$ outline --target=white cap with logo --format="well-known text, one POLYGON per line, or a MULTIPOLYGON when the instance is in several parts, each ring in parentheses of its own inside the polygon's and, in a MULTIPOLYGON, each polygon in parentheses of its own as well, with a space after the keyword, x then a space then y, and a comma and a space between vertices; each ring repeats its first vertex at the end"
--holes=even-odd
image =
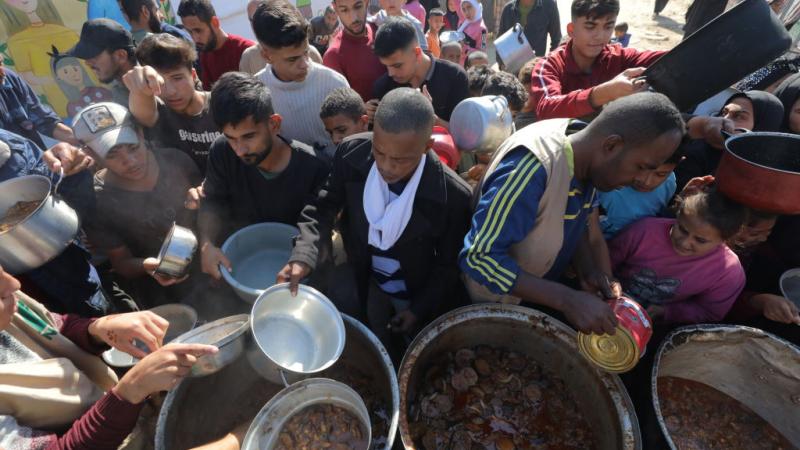
POLYGON ((139 138, 130 113, 124 106, 111 102, 103 102, 88 106, 82 110, 75 116, 72 127, 76 138, 93 150, 96 155, 103 159, 113 147, 123 144, 139 144, 139 138))

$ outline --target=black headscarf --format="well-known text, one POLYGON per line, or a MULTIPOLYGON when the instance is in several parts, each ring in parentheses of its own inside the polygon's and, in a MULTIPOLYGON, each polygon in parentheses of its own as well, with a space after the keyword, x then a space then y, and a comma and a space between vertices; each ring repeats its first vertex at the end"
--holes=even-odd
POLYGON ((784 108, 779 98, 772 94, 762 91, 752 90, 732 95, 725 103, 726 105, 736 98, 743 97, 748 98, 751 102, 753 106, 754 126, 752 131, 766 131, 768 132, 777 131, 781 128, 781 124, 784 119, 784 108))
POLYGON ((782 127, 782 131, 789 132, 793 132, 789 127, 789 119, 794 105, 800 95, 800 74, 795 74, 785 79, 773 93, 779 98, 783 105, 784 111, 782 127))

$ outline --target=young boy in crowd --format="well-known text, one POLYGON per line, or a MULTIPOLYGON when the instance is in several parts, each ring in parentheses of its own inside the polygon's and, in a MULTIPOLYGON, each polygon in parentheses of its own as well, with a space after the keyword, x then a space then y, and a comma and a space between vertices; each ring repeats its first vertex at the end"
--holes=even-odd
POLYGON ((513 118, 515 119, 526 103, 528 99, 528 93, 520 81, 513 75, 507 72, 492 72, 485 81, 480 95, 499 95, 505 97, 513 118))
POLYGON ((325 126, 326 131, 329 133, 334 144, 338 146, 345 138, 351 135, 368 131, 369 120, 367 115, 365 106, 363 101, 357 92, 350 88, 338 88, 331 92, 326 98, 321 107, 320 116, 325 126))
POLYGON ((372 22, 379 27, 385 23, 387 19, 392 17, 403 18, 409 21, 413 26, 416 32, 419 45, 424 51, 428 51, 427 41, 425 36, 423 24, 410 13, 403 8, 405 3, 404 0, 380 0, 381 11, 372 18, 372 22))
POLYGON ((517 116, 515 120, 515 125, 518 130, 536 121, 536 106, 533 102, 533 98, 530 96, 532 80, 532 74, 536 65, 541 58, 539 57, 535 57, 523 65, 518 74, 518 78, 528 94, 528 99, 522 110, 517 116))
POLYGON ((617 23, 614 29, 614 36, 612 39, 612 43, 619 43, 623 47, 628 47, 630 40, 631 36, 628 32, 628 24, 625 22, 617 23))
POLYGON ((270 91, 275 112, 283 118, 281 126, 281 135, 289 140, 296 140, 312 146, 316 154, 326 161, 331 161, 335 148, 319 116, 320 107, 326 96, 334 89, 349 86, 344 76, 328 67, 309 61, 308 56, 308 23, 295 7, 286 2, 276 1, 260 5, 256 10, 253 19, 253 27, 265 58, 270 66, 256 75, 270 91))
POLYGON ((193 66, 196 59, 196 53, 193 47, 185 41, 169 34, 149 34, 139 45, 136 51, 137 58, 141 65, 134 68, 123 76, 123 82, 130 91, 129 106, 132 115, 140 125, 151 129, 151 137, 161 146, 178 149, 185 153, 195 162, 201 173, 205 173, 209 149, 214 140, 221 135, 209 111, 210 94, 197 89, 198 77, 193 66))
POLYGON ((487 66, 477 66, 475 67, 471 67, 467 72, 469 87, 469 93, 470 97, 480 97, 482 92, 488 78, 494 72, 487 66))
POLYGON ((434 8, 429 12, 428 22, 429 28, 426 34, 426 39, 430 53, 435 57, 439 58, 441 54, 439 35, 440 32, 444 26, 444 12, 438 8, 434 8))
POLYGON ((441 44, 440 59, 447 61, 454 63, 452 64, 460 65, 461 61, 462 47, 460 43, 456 41, 452 41, 441 44))
POLYGON ((466 56, 465 63, 465 70, 468 70, 473 67, 482 66, 489 66, 489 60, 488 56, 485 52, 481 51, 473 51, 466 56))
POLYGON ((624 291, 644 306, 654 321, 672 324, 690 324, 719 321, 724 318, 745 286, 745 274, 738 257, 725 243, 738 233, 748 217, 745 208, 712 191, 698 193, 682 200, 676 218, 645 218, 627 228, 610 242, 608 248, 615 274, 621 280, 624 291))
POLYGON ((669 159, 659 166, 657 170, 645 179, 638 180, 631 185, 613 191, 597 193, 601 209, 606 213, 600 217, 600 224, 605 238, 610 239, 630 224, 644 218, 657 216, 663 213, 676 192, 676 176, 674 171, 679 162, 684 158, 680 147, 669 159))
POLYGON ((536 115, 539 120, 557 118, 580 118, 596 114, 602 106, 615 99, 639 92, 646 88, 644 81, 638 80, 646 68, 663 55, 664 51, 640 51, 609 44, 620 8, 619 0, 573 0, 571 8, 571 22, 566 26, 570 38, 566 45, 559 47, 541 60, 534 70, 534 81, 531 88, 531 96, 536 106, 536 115))
POLYGON ((390 331, 408 339, 445 309, 449 300, 460 298, 461 286, 456 259, 469 223, 471 190, 455 173, 443 166, 431 148, 434 113, 431 102, 415 89, 399 88, 387 93, 375 114, 374 133, 351 137, 342 144, 334 159, 332 172, 316 199, 305 207, 299 225, 301 235, 287 264, 278 275, 278 282, 290 282, 292 291, 296 292, 298 282, 310 274, 317 264, 320 241, 339 217, 349 264, 353 266, 359 296, 372 330, 385 344, 390 344, 390 331))

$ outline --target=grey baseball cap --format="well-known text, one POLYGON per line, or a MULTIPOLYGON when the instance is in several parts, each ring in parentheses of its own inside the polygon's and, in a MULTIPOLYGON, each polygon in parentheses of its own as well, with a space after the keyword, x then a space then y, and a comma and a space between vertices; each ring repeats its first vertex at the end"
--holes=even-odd
POLYGON ((139 137, 131 115, 127 108, 112 102, 102 102, 87 107, 79 112, 73 120, 73 131, 76 138, 91 149, 99 157, 103 160, 113 147, 123 144, 139 144, 139 137))

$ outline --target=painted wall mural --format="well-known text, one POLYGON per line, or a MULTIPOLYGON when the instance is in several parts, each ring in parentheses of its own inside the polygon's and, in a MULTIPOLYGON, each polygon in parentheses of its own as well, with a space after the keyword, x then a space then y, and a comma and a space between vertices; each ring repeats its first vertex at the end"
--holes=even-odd
MULTIPOLYGON (((82 61, 64 54, 78 42, 82 24, 89 19, 105 17, 118 21, 128 28, 116 0, 0 0, 0 55, 5 65, 20 74, 34 89, 42 101, 50 105, 61 117, 68 119, 88 104, 110 99, 110 91, 97 81, 95 76, 82 61)), ((168 13, 169 21, 174 21, 168 0, 161 0, 161 8, 168 13)))

